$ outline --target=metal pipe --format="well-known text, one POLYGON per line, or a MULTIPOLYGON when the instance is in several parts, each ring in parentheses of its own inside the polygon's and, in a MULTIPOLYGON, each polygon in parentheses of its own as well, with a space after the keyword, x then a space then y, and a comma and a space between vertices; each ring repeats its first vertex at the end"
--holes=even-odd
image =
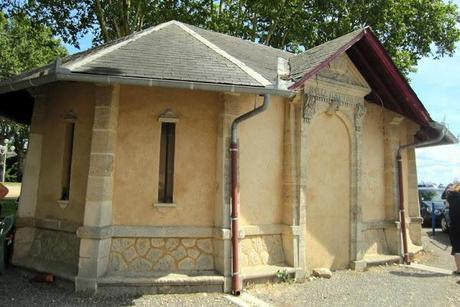
POLYGON ((231 159, 231 193, 232 197, 231 201, 232 205, 231 219, 232 241, 232 295, 240 295, 242 288, 242 282, 240 273, 239 256, 239 209, 238 202, 239 204, 238 171, 238 152, 237 129, 240 123, 264 111, 268 108, 270 102, 270 98, 268 94, 265 93, 262 105, 238 117, 232 122, 231 129, 231 141, 230 145, 231 159))
MULTIPOLYGON (((408 246, 407 229, 405 213, 404 196, 403 176, 402 163, 402 150, 410 148, 414 148, 426 146, 435 144, 439 142, 445 137, 447 130, 446 126, 442 126, 440 133, 437 138, 428 141, 410 144, 400 145, 397 152, 397 156, 398 178, 399 200, 399 210, 401 230, 402 234, 403 256, 403 260, 405 264, 410 264, 410 258, 408 250, 408 246)), ((437 127, 434 128, 437 129, 437 127)))

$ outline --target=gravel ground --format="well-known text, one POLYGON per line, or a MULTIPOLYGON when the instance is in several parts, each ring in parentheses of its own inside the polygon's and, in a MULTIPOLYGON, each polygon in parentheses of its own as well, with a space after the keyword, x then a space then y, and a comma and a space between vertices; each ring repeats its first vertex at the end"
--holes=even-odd
MULTIPOLYGON (((447 276, 434 273, 419 271, 403 268, 398 265, 371 267, 368 271, 362 273, 351 271, 336 271, 330 280, 320 279, 312 279, 302 284, 294 284, 287 286, 283 284, 265 285, 256 285, 247 292, 275 306, 296 306, 300 305, 309 306, 388 306, 404 305, 413 306, 460 306, 460 278, 453 276, 447 276)), ((423 243, 426 250, 416 257, 415 262, 451 270, 455 268, 452 256, 450 256, 450 247, 447 235, 439 232, 433 237, 429 234, 428 229, 424 229, 423 243)))
POLYGON ((397 265, 373 268, 364 273, 360 273, 349 271, 337 271, 330 280, 314 279, 303 284, 294 284, 287 286, 282 284, 266 285, 257 285, 248 292, 272 305, 281 306, 398 306, 424 306, 460 306, 460 285, 456 283, 458 278, 451 276, 441 276, 437 274, 410 270, 401 268, 397 265))
MULTIPOLYGON (((402 268, 397 265, 391 265, 370 268, 367 272, 360 273, 348 270, 335 272, 330 280, 320 279, 312 279, 302 284, 265 284, 252 286, 246 292, 274 306, 389 306, 403 305, 460 306, 460 289, 459 278, 454 276, 448 276, 402 268)), ((123 294, 118 291, 107 292, 103 295, 88 297, 75 293, 72 284, 63 281, 52 284, 37 283, 29 281, 34 277, 33 273, 15 268, 9 268, 4 276, 0 276, 0 306, 152 306, 156 305, 169 306, 232 306, 231 302, 226 299, 224 294, 218 294, 142 295, 123 294)), ((450 248, 446 234, 438 233, 433 237, 429 235, 426 229, 423 241, 426 251, 417 256, 416 262, 447 269, 454 269, 453 259, 450 255, 450 248)))
POLYGON ((185 305, 190 306, 235 306, 225 299, 223 294, 215 293, 181 294, 155 295, 141 295, 123 294, 116 291, 107 292, 103 295, 98 295, 90 297, 75 293, 72 284, 68 282, 60 281, 53 284, 48 284, 33 282, 30 280, 36 275, 30 272, 14 268, 9 268, 5 275, 0 276, 0 306, 99 306, 181 306, 185 305))

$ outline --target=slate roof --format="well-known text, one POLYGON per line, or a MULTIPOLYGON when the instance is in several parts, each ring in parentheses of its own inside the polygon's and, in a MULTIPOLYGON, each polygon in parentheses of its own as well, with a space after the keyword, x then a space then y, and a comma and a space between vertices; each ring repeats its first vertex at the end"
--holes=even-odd
POLYGON ((274 84, 277 80, 277 62, 278 56, 287 60, 295 56, 295 54, 286 51, 250 41, 241 39, 233 36, 207 30, 190 25, 186 25, 188 27, 230 54, 244 62, 248 66, 255 70, 268 80, 274 84))
POLYGON ((151 79, 199 82, 214 84, 223 84, 254 87, 267 87, 274 88, 277 78, 277 67, 278 57, 289 59, 293 54, 277 49, 230 36, 202 29, 176 21, 171 21, 130 35, 101 46, 96 47, 64 58, 61 65, 50 64, 13 77, 0 82, 0 86, 41 77, 51 74, 57 69, 66 70, 71 73, 143 78, 151 79))
POLYGON ((299 80, 306 74, 318 67, 345 46, 353 42, 362 35, 364 29, 360 29, 342 36, 307 50, 300 54, 294 56, 290 58, 290 76, 293 81, 299 80))
MULTIPOLYGON (((249 75, 234 63, 211 49, 175 24, 171 24, 166 27, 143 36, 124 45, 102 56, 71 70, 75 72, 97 74, 129 76, 161 79, 191 81, 254 86, 262 86, 259 82, 249 75)), ((63 67, 68 66, 64 63, 63 67)))
POLYGON ((114 41, 62 59, 62 65, 51 64, 1 81, 0 86, 42 77, 50 75, 58 69, 64 69, 71 73, 94 75, 142 78, 157 80, 170 80, 256 87, 276 88, 278 76, 278 57, 289 61, 291 81, 296 81, 316 68, 346 44, 362 33, 364 29, 358 30, 308 50, 298 55, 235 37, 203 29, 176 21, 171 21, 130 35, 114 41))

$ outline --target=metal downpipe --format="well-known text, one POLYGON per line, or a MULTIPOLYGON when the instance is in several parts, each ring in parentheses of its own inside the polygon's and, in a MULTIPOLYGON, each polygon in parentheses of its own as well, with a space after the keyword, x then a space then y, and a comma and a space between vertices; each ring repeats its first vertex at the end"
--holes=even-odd
POLYGON ((435 139, 428 141, 403 145, 400 145, 397 152, 397 158, 398 178, 399 200, 399 212, 401 231, 402 235, 403 255, 403 260, 405 264, 410 264, 410 257, 408 249, 407 226, 405 213, 404 196, 403 174, 402 161, 402 151, 409 148, 415 148, 434 144, 440 142, 445 136, 447 132, 447 128, 443 126, 438 137, 435 139))
POLYGON ((270 101, 270 96, 265 93, 262 105, 238 117, 232 122, 231 131, 231 142, 230 146, 231 160, 231 218, 232 244, 232 295, 240 295, 242 288, 242 284, 239 260, 239 209, 238 202, 239 204, 238 159, 238 153, 237 128, 240 123, 264 111, 268 108, 270 101))

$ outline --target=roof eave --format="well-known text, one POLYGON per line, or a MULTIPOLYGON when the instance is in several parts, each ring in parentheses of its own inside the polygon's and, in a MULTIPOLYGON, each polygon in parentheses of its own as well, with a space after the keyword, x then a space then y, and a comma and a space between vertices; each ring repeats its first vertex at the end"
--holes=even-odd
POLYGON ((421 146, 417 146, 417 148, 421 148, 437 146, 459 144, 459 139, 447 128, 445 124, 434 121, 431 121, 428 126, 423 127, 416 133, 416 138, 424 142, 436 139, 439 133, 444 130, 444 137, 436 143, 431 143, 428 145, 421 146))
POLYGON ((261 94, 266 94, 284 97, 292 97, 296 93, 288 90, 271 87, 238 85, 234 84, 211 83, 191 81, 144 78, 129 76, 121 76, 103 75, 71 72, 67 70, 57 70, 45 75, 27 80, 5 84, 0 87, 0 94, 39 86, 58 81, 68 81, 92 83, 105 84, 118 84, 142 86, 155 87, 160 87, 179 88, 193 90, 197 90, 225 92, 261 94))

